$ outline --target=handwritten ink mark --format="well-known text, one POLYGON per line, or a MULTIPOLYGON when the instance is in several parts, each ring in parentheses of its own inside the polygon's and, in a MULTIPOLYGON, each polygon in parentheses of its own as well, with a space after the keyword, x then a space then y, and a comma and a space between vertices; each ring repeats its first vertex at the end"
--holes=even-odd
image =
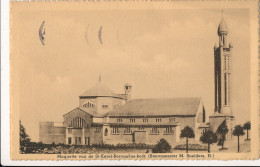
POLYGON ((98 36, 99 38, 100 44, 103 44, 102 39, 102 25, 99 30, 98 36))
POLYGON ((45 26, 45 20, 44 20, 41 25, 39 29, 39 37, 42 44, 43 45, 45 45, 45 36, 44 38, 45 34, 45 29, 44 24, 45 26))

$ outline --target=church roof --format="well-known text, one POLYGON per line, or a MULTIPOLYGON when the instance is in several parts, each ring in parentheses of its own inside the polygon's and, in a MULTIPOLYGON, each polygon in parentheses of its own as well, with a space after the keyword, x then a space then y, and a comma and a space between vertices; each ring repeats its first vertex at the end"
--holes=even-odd
POLYGON ((110 111, 107 115, 108 116, 114 117, 119 116, 166 116, 164 115, 171 116, 169 115, 176 116, 195 116, 197 112, 200 102, 201 104, 201 99, 199 98, 161 98, 157 99, 138 99, 132 100, 114 110, 110 111))
POLYGON ((218 112, 214 112, 211 116, 208 117, 225 117, 225 115, 218 112))
POLYGON ((218 27, 218 34, 227 34, 228 32, 227 24, 226 23, 224 19, 222 17, 222 19, 218 27))
POLYGON ((91 115, 91 116, 98 117, 103 117, 103 116, 99 114, 95 111, 90 109, 87 109, 82 107, 78 107, 69 112, 63 115, 64 116, 72 112, 78 111, 82 111, 91 115))
POLYGON ((99 82, 95 85, 81 94, 80 97, 109 97, 122 98, 121 96, 115 93, 100 81, 101 82, 99 82))

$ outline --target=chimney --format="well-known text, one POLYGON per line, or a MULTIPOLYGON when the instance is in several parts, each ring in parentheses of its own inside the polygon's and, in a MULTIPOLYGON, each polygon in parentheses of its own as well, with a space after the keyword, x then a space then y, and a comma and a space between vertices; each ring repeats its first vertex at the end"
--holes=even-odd
POLYGON ((132 86, 131 85, 127 83, 127 85, 126 83, 124 87, 126 98, 126 102, 130 101, 131 99, 131 92, 132 86))

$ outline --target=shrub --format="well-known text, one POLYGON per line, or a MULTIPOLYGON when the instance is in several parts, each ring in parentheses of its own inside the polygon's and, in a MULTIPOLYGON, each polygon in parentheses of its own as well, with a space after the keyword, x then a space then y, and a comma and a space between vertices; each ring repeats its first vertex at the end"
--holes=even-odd
POLYGON ((163 138, 161 140, 160 138, 160 142, 159 140, 156 146, 155 144, 155 146, 152 150, 153 153, 169 153, 171 149, 171 147, 169 143, 163 138))
MULTIPOLYGON (((188 144, 189 151, 190 150, 207 150, 208 148, 208 147, 203 145, 197 144, 188 144)), ((174 149, 181 150, 186 150, 186 144, 179 144, 181 145, 176 145, 174 149)))

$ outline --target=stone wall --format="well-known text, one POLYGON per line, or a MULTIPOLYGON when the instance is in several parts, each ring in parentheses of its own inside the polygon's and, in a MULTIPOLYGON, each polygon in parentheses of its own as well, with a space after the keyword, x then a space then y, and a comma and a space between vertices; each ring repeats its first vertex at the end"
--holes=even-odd
POLYGON ((54 142, 56 144, 61 143, 65 143, 66 141, 65 134, 66 136, 66 128, 64 127, 56 127, 54 126, 54 122, 40 122, 39 133, 39 141, 46 144, 52 144, 54 142))

